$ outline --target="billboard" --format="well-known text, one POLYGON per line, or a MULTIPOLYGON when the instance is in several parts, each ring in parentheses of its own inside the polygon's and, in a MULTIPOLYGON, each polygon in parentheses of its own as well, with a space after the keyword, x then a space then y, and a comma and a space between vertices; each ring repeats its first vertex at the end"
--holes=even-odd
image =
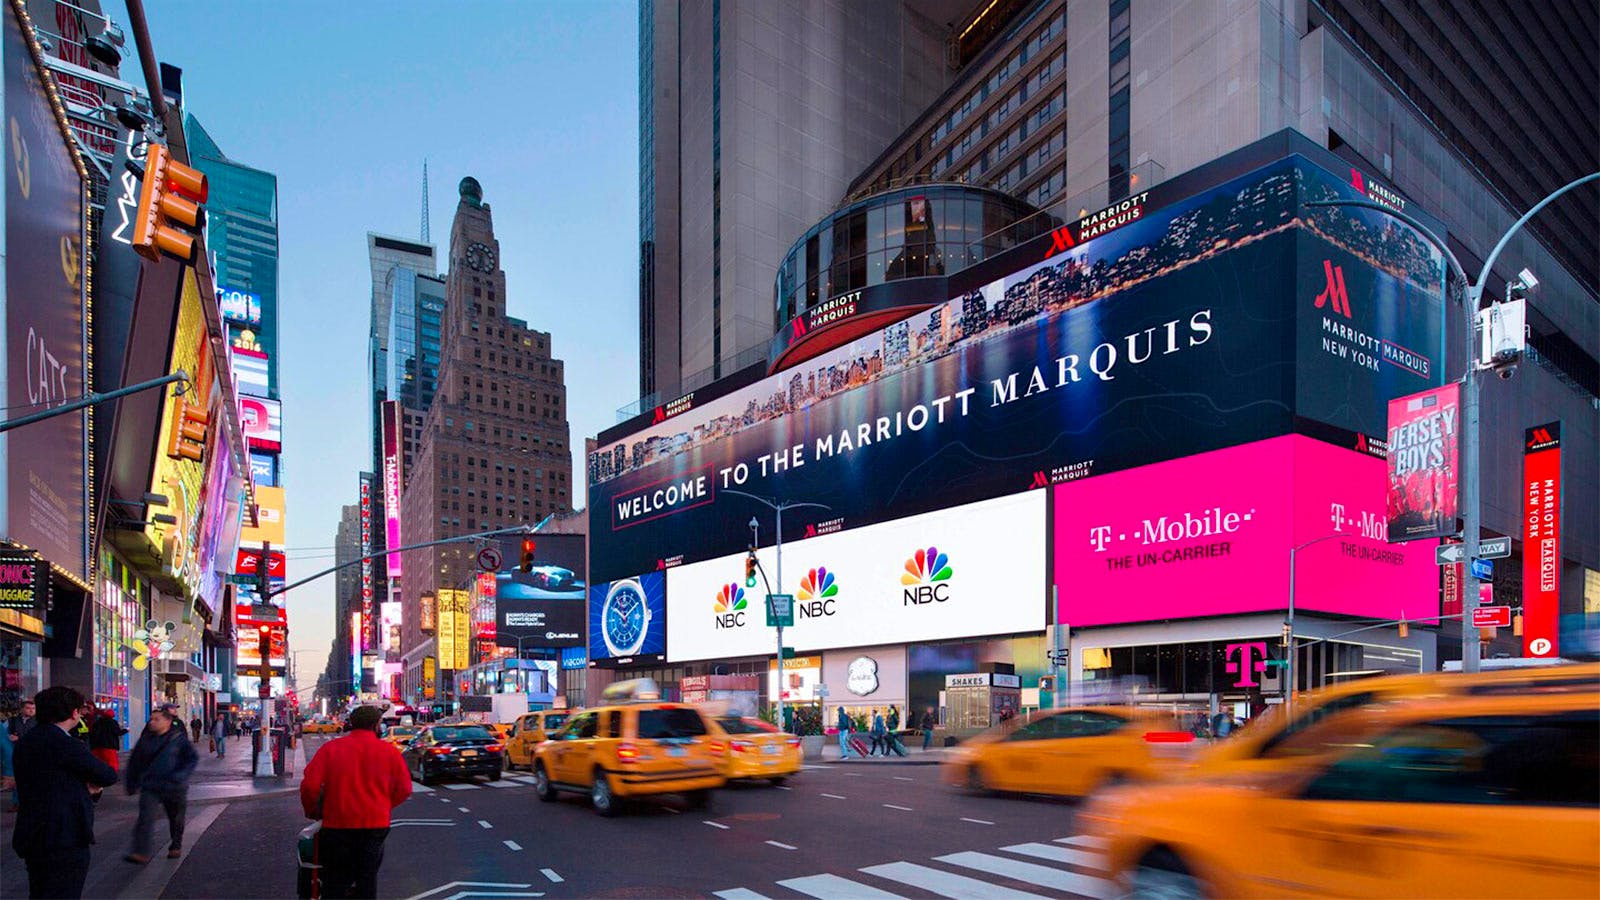
POLYGON ((1457 520, 1459 495, 1461 414, 1459 384, 1454 383, 1389 401, 1387 436, 1388 481, 1387 488, 1387 532, 1390 542, 1456 535, 1459 531, 1457 520))
POLYGON ((1138 218, 1083 242, 1062 241, 1041 261, 1033 244, 950 279, 952 299, 730 393, 706 397, 599 446, 588 458, 593 580, 609 579, 740 552, 748 541, 747 518, 760 510, 728 489, 813 501, 831 509, 796 514, 796 528, 806 536, 827 534, 1286 434, 1307 422, 1379 435, 1388 398, 1437 384, 1442 261, 1420 238, 1384 230, 1381 212, 1331 209, 1306 214, 1302 199, 1357 195, 1353 187, 1296 154, 1240 175, 1232 162, 1214 169, 1231 173, 1161 207, 1141 204, 1138 218), (1330 272, 1338 288, 1330 293, 1322 278, 1330 272))
POLYGON ((503 572, 493 576, 495 641, 499 646, 553 648, 583 646, 587 589, 584 579, 569 568, 536 560, 528 572, 517 571, 503 572))
MULTIPOLYGON (((13 4, 4 13, 4 101, 6 128, 4 140, 4 290, 0 308, 4 313, 4 374, 0 381, 8 417, 38 412, 78 399, 90 391, 86 376, 84 176, 45 76, 37 66, 13 4)), ((51 418, 6 432, 0 439, 0 537, 27 546, 83 583, 88 582, 87 410, 51 418)))
POLYGON ((239 397, 241 424, 251 449, 277 452, 281 450, 281 406, 278 401, 265 398, 243 396, 239 397))
POLYGON ((666 651, 666 578, 664 573, 657 571, 630 578, 589 586, 589 607, 588 647, 591 667, 664 660, 666 651))
MULTIPOLYGON (((384 401, 381 410, 382 430, 383 488, 386 542, 385 549, 392 550, 402 547, 401 530, 402 459, 400 441, 402 430, 400 404, 396 401, 384 401)), ((388 578, 400 578, 402 573, 402 553, 390 552, 385 555, 388 578)))
POLYGON ((277 463, 277 456, 254 452, 249 452, 251 476, 253 481, 257 488, 278 486, 277 463))
POLYGON ((285 526, 285 497, 283 488, 259 486, 254 490, 257 504, 257 525, 254 527, 244 526, 240 533, 240 543, 258 546, 269 541, 275 548, 282 549, 286 543, 285 526))
POLYGON ((374 515, 373 511, 376 489, 376 479, 372 474, 363 472, 359 476, 359 501, 360 546, 362 561, 360 567, 361 609, 363 627, 359 629, 362 649, 367 651, 372 645, 370 623, 372 619, 374 598, 374 565, 370 557, 374 550, 374 515))
POLYGON ((1523 656, 1553 659, 1559 655, 1559 623, 1561 563, 1561 423, 1556 421, 1526 429, 1524 438, 1523 547, 1523 656))
POLYGON ((450 589, 439 589, 437 593, 438 619, 438 632, 436 636, 440 666, 448 670, 463 670, 469 667, 471 617, 469 592, 450 589))
MULTIPOLYGON (((784 592, 795 596, 795 624, 784 631, 784 644, 801 651, 854 647, 869 643, 916 642, 1041 630, 1045 626, 1046 492, 1034 491, 784 544, 784 592)), ((765 623, 765 584, 745 588, 742 553, 667 570, 667 643, 669 662, 729 658, 776 652, 775 631, 765 623)), ((771 549, 757 552, 766 573, 774 578, 776 559, 771 549)))
POLYGON ((216 290, 217 305, 221 316, 229 321, 252 325, 260 323, 262 318, 262 306, 260 294, 222 285, 217 285, 216 290))
MULTIPOLYGON (((236 633, 236 663, 242 670, 244 666, 259 667, 261 663, 260 626, 241 624, 236 633)), ((268 626, 270 630, 269 660, 272 667, 283 668, 286 664, 286 633, 284 627, 268 626)))
POLYGON ((1058 589, 1059 623, 1080 627, 1281 610, 1288 606, 1291 548, 1295 546, 1295 608, 1377 619, 1430 620, 1438 616, 1439 586, 1433 540, 1393 546, 1385 541, 1385 461, 1297 435, 1291 435, 1055 486, 1053 578, 1058 589))
POLYGON ((233 372, 238 393, 258 397, 270 397, 270 387, 269 360, 265 352, 236 348, 230 348, 233 372))

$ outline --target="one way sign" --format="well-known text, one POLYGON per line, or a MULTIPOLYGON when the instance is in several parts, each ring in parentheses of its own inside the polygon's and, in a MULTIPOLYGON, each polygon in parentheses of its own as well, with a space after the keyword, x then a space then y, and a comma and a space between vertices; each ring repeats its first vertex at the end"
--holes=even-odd
MULTIPOLYGON (((1503 537, 1485 538, 1479 541, 1479 559, 1493 559, 1510 557, 1511 548, 1511 538, 1503 537)), ((1436 546, 1436 564, 1440 566, 1465 562, 1465 543, 1447 543, 1436 546)))
POLYGON ((1463 561, 1465 554, 1465 545, 1458 543, 1440 544, 1436 549, 1436 564, 1440 566, 1459 563, 1463 561))

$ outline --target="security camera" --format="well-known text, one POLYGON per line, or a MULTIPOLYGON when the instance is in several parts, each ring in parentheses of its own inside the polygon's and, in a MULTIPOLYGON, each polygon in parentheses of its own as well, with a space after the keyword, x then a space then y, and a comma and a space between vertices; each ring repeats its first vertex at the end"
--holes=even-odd
POLYGON ((1523 268, 1518 275, 1518 279, 1527 290, 1532 290, 1538 287, 1539 281, 1529 269, 1523 268))
POLYGON ((1516 366, 1512 365, 1496 369, 1496 372, 1499 378, 1503 380, 1510 380, 1513 376, 1516 366))

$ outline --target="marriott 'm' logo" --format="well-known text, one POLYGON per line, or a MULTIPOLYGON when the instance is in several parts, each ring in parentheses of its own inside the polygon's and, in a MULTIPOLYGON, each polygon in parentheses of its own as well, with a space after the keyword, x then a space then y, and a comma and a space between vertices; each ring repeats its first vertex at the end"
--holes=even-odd
POLYGON ((1062 226, 1055 229, 1052 233, 1052 245, 1045 255, 1045 259, 1075 247, 1076 243, 1071 233, 1069 226, 1062 226))
POLYGON ((803 316, 793 320, 791 328, 791 340, 797 340, 805 336, 808 330, 803 316))
POLYGON ((1347 318, 1352 318, 1351 307, 1341 266, 1336 266, 1329 260, 1324 260, 1324 265, 1326 284, 1324 290, 1315 297, 1315 308, 1320 309, 1326 305, 1330 305, 1333 312, 1347 318))

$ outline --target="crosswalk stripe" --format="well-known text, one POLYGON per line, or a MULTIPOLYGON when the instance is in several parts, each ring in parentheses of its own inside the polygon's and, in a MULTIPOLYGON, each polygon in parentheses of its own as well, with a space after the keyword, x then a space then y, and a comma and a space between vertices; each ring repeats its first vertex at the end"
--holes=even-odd
POLYGON ((1105 856, 1098 851, 1084 850, 1039 843, 1026 843, 1000 848, 1005 851, 1092 869, 1103 869, 1105 865, 1105 856))
POLYGON ((822 874, 806 877, 790 879, 777 882, 779 885, 821 900, 899 900, 900 896, 832 874, 822 874))
POLYGON ((418 783, 413 783, 412 787, 413 793, 422 794, 430 793, 434 792, 434 788, 418 783))
POLYGON ((1088 835, 1076 835, 1074 836, 1055 839, 1056 843, 1085 846, 1100 849, 1104 849, 1108 843, 1104 838, 1088 835))
POLYGON ((502 780, 500 781, 489 781, 488 786, 492 788, 519 788, 527 785, 508 780, 502 780))
POLYGON ((724 900, 769 900, 765 896, 750 890, 743 888, 735 888, 727 890, 714 892, 714 896, 720 897, 724 900))
POLYGON ((1041 900, 1040 895, 1014 890, 972 878, 929 867, 901 861, 863 868, 859 870, 868 874, 920 888, 934 894, 956 900, 993 900, 997 898, 1008 898, 1012 900, 1041 900))
POLYGON ((444 785, 445 788, 457 791, 479 789, 481 785, 474 783, 453 783, 444 785))
POLYGON ((1089 897, 1110 897, 1109 883, 1103 879, 1054 868, 976 852, 963 852, 937 857, 937 861, 974 869, 1017 881, 1021 881, 1089 897))

